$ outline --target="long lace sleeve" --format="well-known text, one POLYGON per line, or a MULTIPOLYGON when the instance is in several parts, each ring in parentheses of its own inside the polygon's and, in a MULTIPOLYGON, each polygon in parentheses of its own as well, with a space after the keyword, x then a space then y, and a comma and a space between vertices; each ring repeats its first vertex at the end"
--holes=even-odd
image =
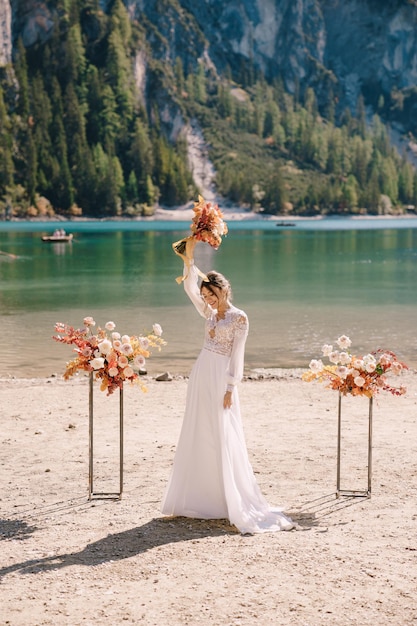
POLYGON ((239 314, 234 322, 235 327, 233 345, 227 375, 227 390, 232 391, 234 386, 243 378, 245 345, 248 332, 248 320, 246 316, 243 312, 239 312, 239 314))
POLYGON ((205 303, 200 293, 198 285, 198 270, 193 261, 188 266, 184 263, 184 282, 183 280, 184 290, 190 299, 198 312, 202 317, 207 318, 210 316, 210 308, 205 303))

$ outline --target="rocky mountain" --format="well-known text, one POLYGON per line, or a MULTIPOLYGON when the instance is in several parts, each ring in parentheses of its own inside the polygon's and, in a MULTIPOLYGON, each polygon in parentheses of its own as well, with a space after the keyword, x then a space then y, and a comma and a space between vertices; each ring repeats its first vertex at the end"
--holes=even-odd
MULTIPOLYGON (((322 108, 334 101, 338 113, 348 107, 355 112, 359 95, 363 95, 368 106, 389 120, 401 123, 404 128, 417 134, 417 3, 413 0, 268 0, 198 0, 124 0, 130 16, 143 25, 153 58, 174 64, 179 57, 187 70, 195 69, 201 61, 219 74, 230 70, 237 79, 245 71, 261 72, 270 80, 280 78, 289 92, 303 95, 307 87, 312 87, 322 108)), ((22 38, 24 45, 29 48, 48 39, 53 31, 57 16, 54 4, 37 0, 0 0, 0 65, 9 62, 18 37, 22 38)), ((101 5, 106 12, 112 0, 102 0, 101 5)))

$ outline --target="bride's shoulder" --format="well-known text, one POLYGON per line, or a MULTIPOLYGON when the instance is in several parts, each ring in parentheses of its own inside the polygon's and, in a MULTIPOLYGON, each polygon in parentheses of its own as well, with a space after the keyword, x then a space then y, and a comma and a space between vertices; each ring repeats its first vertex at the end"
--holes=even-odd
POLYGON ((232 305, 231 309, 230 310, 230 314, 233 320, 237 323, 241 325, 247 325, 248 323, 248 318, 245 312, 242 310, 232 305))

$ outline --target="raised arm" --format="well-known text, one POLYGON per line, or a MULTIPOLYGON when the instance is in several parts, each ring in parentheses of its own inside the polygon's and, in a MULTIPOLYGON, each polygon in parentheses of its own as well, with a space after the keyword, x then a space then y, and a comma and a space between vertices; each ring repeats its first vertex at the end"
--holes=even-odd
POLYGON ((190 299, 198 312, 202 317, 207 318, 210 316, 210 309, 206 304, 201 296, 198 284, 198 270, 194 263, 194 260, 190 260, 188 265, 184 263, 184 282, 183 280, 184 290, 190 299))

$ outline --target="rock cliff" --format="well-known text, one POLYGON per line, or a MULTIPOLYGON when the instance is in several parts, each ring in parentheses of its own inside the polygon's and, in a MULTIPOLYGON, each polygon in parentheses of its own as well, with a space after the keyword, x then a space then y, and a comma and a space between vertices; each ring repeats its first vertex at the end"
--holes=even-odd
MULTIPOLYGON (((360 93, 371 108, 389 115, 394 111, 406 127, 412 125, 417 107, 417 97, 413 90, 417 83, 417 6, 414 0, 260 0, 197 0, 124 0, 132 19, 138 20, 147 31, 147 38, 154 57, 173 64, 179 56, 186 70, 195 68, 199 60, 213 65, 220 74, 229 66, 236 77, 244 67, 260 71, 269 79, 280 77, 289 91, 302 94, 307 87, 313 88, 322 107, 330 97, 341 112, 347 105, 354 112, 360 93), (399 104, 395 96, 402 93, 399 104), (381 95, 386 104, 381 106, 381 95)), ((46 40, 53 30, 56 14, 50 3, 34 0, 0 0, 0 65, 10 61, 13 43, 21 36, 26 47, 46 40)), ((106 10, 107 0, 102 0, 101 5, 106 10)))

